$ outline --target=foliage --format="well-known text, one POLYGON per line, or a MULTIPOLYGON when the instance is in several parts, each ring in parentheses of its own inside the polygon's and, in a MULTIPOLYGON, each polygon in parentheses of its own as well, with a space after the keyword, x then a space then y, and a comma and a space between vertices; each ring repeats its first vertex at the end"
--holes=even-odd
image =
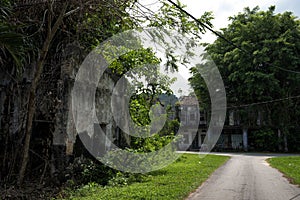
POLYGON ((102 185, 107 185, 109 181, 110 180, 114 177, 117 172, 114 170, 106 166, 98 161, 88 158, 84 158, 80 157, 81 158, 76 158, 74 162, 66 168, 65 178, 68 180, 66 184, 70 187, 77 187, 80 185, 84 185, 89 183, 92 182, 102 185))
POLYGON ((287 139, 289 146, 289 151, 292 152, 300 152, 300 131, 299 127, 297 127, 289 129, 289 133, 290 133, 287 138, 287 139))
MULTIPOLYGON (((107 1, 95 0, 84 2, 75 0, 65 1, 18 1, 2 0, 0 8, 0 55, 1 73, 4 77, 0 85, 4 85, 0 101, 1 117, 0 144, 4 146, 4 150, 0 156, 5 158, 1 164, 1 184, 3 179, 8 181, 16 179, 17 170, 21 174, 19 182, 21 183, 27 166, 32 170, 27 170, 32 177, 40 177, 42 175, 41 179, 53 173, 48 164, 52 158, 53 152, 53 131, 64 119, 64 113, 70 99, 65 96, 71 90, 73 78, 80 64, 88 53, 98 45, 111 36, 129 29, 140 28, 140 22, 150 25, 157 21, 156 26, 170 27, 188 32, 199 33, 205 29, 198 30, 196 24, 190 21, 177 10, 165 3, 163 5, 167 10, 166 14, 163 7, 158 15, 147 19, 146 12, 142 13, 145 20, 131 15, 131 9, 138 9, 136 0, 107 1), (32 124, 35 119, 40 119, 54 123, 44 130, 47 134, 38 137, 32 133, 32 124), (33 163, 26 165, 35 150, 39 158, 37 166, 33 163), (42 139, 41 149, 32 149, 31 145, 42 139), (172 20, 163 21, 172 14, 172 20), (45 164, 44 171, 39 168, 45 164), (35 176, 34 172, 40 176, 35 176)), ((151 49, 141 49, 122 56, 112 64, 112 75, 120 76, 135 68, 142 66, 145 62, 155 64, 161 62, 154 55, 151 49)), ((159 74, 160 79, 165 84, 155 85, 155 89, 138 87, 140 82, 136 82, 135 88, 139 91, 137 97, 132 97, 132 102, 143 98, 143 89, 156 99, 156 95, 163 92, 168 93, 167 88, 169 80, 159 74)), ((144 111, 139 119, 147 119, 146 110, 150 108, 153 102, 148 97, 146 102, 139 101, 135 110, 144 107, 144 111)), ((84 179, 88 180, 99 179, 90 172, 94 168, 93 164, 87 164, 84 179)), ((170 137, 166 136, 160 143, 152 139, 146 151, 152 151, 155 145, 162 146, 170 137)), ((163 135, 173 135, 172 131, 176 125, 176 121, 168 123, 167 131, 161 134, 163 135)), ((211 16, 207 13, 201 20, 209 23, 211 16)), ((55 165, 65 165, 61 158, 53 158, 58 161, 55 165)), ((175 58, 170 65, 174 67, 175 58)), ((163 137, 154 136, 157 140, 163 137)), ((152 77, 159 75, 155 72, 152 77)))
POLYGON ((200 73, 199 68, 206 68, 209 70, 211 70, 209 66, 210 65, 203 64, 205 65, 201 65, 199 64, 194 67, 190 68, 190 72, 192 73, 192 77, 189 78, 189 81, 191 85, 192 86, 196 96, 199 101, 199 106, 200 104, 201 108, 207 110, 205 111, 209 111, 211 102, 210 101, 210 97, 207 86, 205 82, 203 77, 204 73, 200 73))
POLYGON ((29 172, 40 174, 43 178, 51 173, 46 163, 44 172, 38 168, 51 159, 50 152, 53 148, 47 140, 52 138, 53 128, 49 126, 48 130, 42 130, 50 134, 39 138, 32 134, 33 119, 42 118, 53 122, 57 120, 55 113, 63 111, 61 109, 64 103, 63 94, 68 92, 64 89, 71 88, 69 79, 63 68, 68 68, 76 73, 77 67, 84 57, 93 47, 112 35, 124 29, 128 28, 133 20, 128 20, 128 14, 125 10, 133 1, 106 2, 97 0, 84 3, 77 1, 48 1, 42 3, 35 1, 10 1, 6 0, 1 2, 0 37, 1 73, 2 77, 0 85, 5 88, 1 93, 0 106, 2 114, 0 118, 1 128, 1 144, 5 146, 0 156, 5 158, 1 165, 1 184, 5 180, 16 179, 15 175, 19 169, 19 184, 23 181, 26 168, 31 149, 30 144, 35 143, 29 141, 43 140, 42 150, 38 149, 40 159, 38 165, 27 165, 36 170, 29 172), (48 106, 43 106, 43 99, 47 99, 48 106), (9 121, 15 121, 15 124, 8 124, 9 121), (91 25, 99 27, 95 29, 91 25))
POLYGON ((251 132, 251 136, 249 136, 249 141, 250 139, 253 143, 254 147, 255 150, 262 151, 270 151, 274 152, 278 150, 278 145, 279 143, 277 135, 274 131, 274 130, 266 128, 267 129, 262 129, 255 131, 251 132))
POLYGON ((299 175, 300 167, 300 157, 298 156, 290 156, 288 157, 281 157, 271 158, 267 160, 270 165, 275 168, 276 168, 283 173, 284 173, 291 183, 295 184, 300 185, 300 173, 299 175))
POLYGON ((76 33, 79 34, 79 41, 86 47, 90 50, 100 44, 101 42, 117 33, 127 30, 132 29, 136 27, 135 22, 136 19, 131 18, 129 13, 125 10, 135 3, 133 0, 125 0, 117 2, 106 2, 106 6, 99 1, 95 4, 87 5, 85 6, 89 6, 88 11, 83 14, 82 19, 82 23, 77 25, 76 26, 76 33))
MULTIPOLYGON (((176 128, 179 124, 176 119, 170 119, 170 112, 172 112, 172 105, 163 105, 160 101, 159 96, 163 94, 171 94, 169 86, 173 81, 165 75, 160 72, 160 67, 157 65, 161 64, 161 61, 150 48, 145 49, 141 47, 140 49, 126 53, 114 60, 112 62, 108 67, 115 73, 122 75, 126 75, 126 77, 130 79, 130 89, 132 93, 129 104, 130 104, 129 109, 131 119, 139 129, 141 135, 148 135, 149 137, 145 138, 131 137, 130 149, 139 152, 152 152, 160 149, 171 142, 174 138, 176 128), (161 121, 165 121, 164 127, 158 132, 152 129, 158 127, 161 121), (166 114, 160 113, 161 109, 167 109, 166 114), (147 70, 144 70, 146 66, 147 70)), ((111 56, 106 55, 109 60, 111 56)))
MULTIPOLYGON (((67 191, 72 192, 72 190, 77 190, 81 194, 90 189, 93 190, 97 187, 102 187, 113 186, 113 187, 130 185, 132 183, 137 182, 141 182, 145 177, 145 175, 136 173, 137 174, 128 173, 115 170, 94 159, 81 157, 76 159, 72 164, 68 166, 66 170, 65 177, 67 181, 64 186, 65 186, 67 191)), ((88 193, 84 194, 88 196, 88 193)))
MULTIPOLYGON (((260 11, 258 7, 252 10, 245 8, 244 12, 236 15, 230 18, 231 22, 226 28, 221 29, 221 35, 229 41, 226 41, 220 37, 212 44, 206 46, 207 54, 203 56, 210 56, 220 70, 225 85, 228 104, 233 109, 238 110, 242 118, 244 126, 256 125, 257 116, 260 115, 265 126, 282 129, 283 134, 288 134, 288 127, 298 126, 299 116, 294 110, 299 110, 299 98, 289 98, 299 94, 300 88, 300 82, 299 73, 294 71, 300 71, 300 61, 299 57, 300 47, 300 30, 299 26, 300 22, 291 12, 286 12, 279 14, 274 13, 276 7, 272 6, 266 11, 260 11), (286 98, 286 100, 274 101, 272 100, 286 98), (258 103, 266 101, 268 103, 258 103)), ((203 65, 194 67, 191 71, 194 75, 190 80, 192 86, 194 87, 199 98, 203 100, 205 104, 209 105, 209 98, 207 90, 198 68, 209 68, 210 63, 204 63, 203 65)))
MULTIPOLYGON (((206 32, 205 28, 201 26, 187 15, 173 5, 170 5, 168 1, 163 0, 162 2, 161 0, 162 5, 158 13, 154 14, 154 18, 155 19, 150 22, 149 26, 159 27, 163 27, 167 28, 174 29, 183 34, 190 34, 190 36, 194 38, 192 39, 198 40, 200 36, 198 36, 206 32)), ((214 26, 213 25, 210 21, 214 18, 213 17, 211 12, 205 12, 198 20, 206 24, 210 27, 214 26)), ((181 2, 177 0, 176 4, 180 7, 184 9, 186 6, 181 3, 181 2)))
POLYGON ((126 186, 136 182, 142 182, 143 180, 146 176, 142 174, 134 174, 130 173, 118 172, 113 178, 109 180, 108 185, 109 186, 117 187, 118 186, 126 186))
POLYGON ((227 161, 229 157, 209 155, 201 159, 200 160, 199 155, 184 154, 180 159, 167 167, 163 169, 156 171, 150 173, 139 182, 135 182, 128 185, 124 185, 123 187, 117 186, 109 187, 93 186, 73 192, 69 192, 67 199, 119 199, 182 199, 188 196, 189 193, 193 191, 211 175, 216 169, 227 161))
POLYGON ((8 65, 10 60, 12 59, 15 64, 20 67, 21 67, 22 60, 22 56, 24 56, 24 40, 23 35, 17 32, 18 26, 14 25, 15 24, 10 23, 10 18, 12 7, 9 1, 5 1, 1 0, 0 15, 0 64, 3 65, 8 65))
POLYGON ((160 104, 153 105, 150 109, 149 106, 144 104, 148 102, 144 100, 140 101, 145 105, 139 103, 138 100, 133 100, 130 106, 131 117, 133 118, 133 121, 137 122, 137 125, 145 126, 145 128, 141 134, 147 134, 150 136, 146 138, 142 138, 134 137, 132 138, 130 148, 135 150, 138 152, 151 152, 156 151, 162 148, 167 145, 171 142, 176 140, 177 137, 175 136, 179 127, 179 123, 177 119, 173 119, 167 114, 161 114, 155 115, 152 109, 156 107, 160 108, 160 104), (164 123, 163 127, 159 126, 163 121, 164 123))
MULTIPOLYGON (((141 48, 135 51, 131 51, 127 53, 122 55, 116 59, 110 64, 109 68, 113 70, 113 72, 119 75, 123 75, 127 72, 135 68, 141 68, 146 66, 144 65, 156 65, 160 64, 160 59, 158 59, 152 49, 148 48, 141 48)), ((136 71, 137 70, 133 71, 136 72, 136 71)))

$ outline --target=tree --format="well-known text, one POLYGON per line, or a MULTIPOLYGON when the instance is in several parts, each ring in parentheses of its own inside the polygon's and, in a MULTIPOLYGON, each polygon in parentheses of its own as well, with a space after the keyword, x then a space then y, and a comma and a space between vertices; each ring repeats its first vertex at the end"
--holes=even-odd
MULTIPOLYGON (((157 15, 141 10, 141 6, 137 1, 131 0, 112 1, 94 0, 88 2, 73 0, 67 2, 50 0, 44 1, 17 1, 1 0, 0 34, 1 77, 5 76, 0 81, 0 86, 5 85, 5 90, 1 88, 0 105, 0 126, 0 142, 4 147, 3 157, 5 158, 1 164, 1 179, 10 180, 15 180, 14 174, 19 174, 18 179, 20 185, 24 180, 29 161, 31 146, 30 142, 33 138, 32 131, 33 119, 43 114, 45 121, 55 121, 61 98, 60 93, 66 92, 60 83, 69 88, 71 84, 62 72, 64 67, 68 66, 76 73, 77 67, 88 53, 103 41, 115 34, 129 29, 140 28, 142 24, 169 27, 180 30, 186 34, 191 31, 196 34, 204 31, 173 7, 162 1, 162 9, 157 15), (42 112, 41 101, 49 102, 46 110, 42 112), (10 66, 19 65, 18 70, 10 70, 10 66), (15 40, 7 40, 7 35, 15 40), (139 16, 132 15, 138 12, 139 16), (169 20, 165 21, 168 16, 169 20)), ((123 66, 116 71, 124 73, 133 66, 123 66)), ((208 23, 211 18, 211 14, 205 14, 201 20, 208 23)), ((46 164, 52 161, 49 153, 43 157, 46 164)), ((170 66, 176 67, 174 59, 170 62, 170 66)), ((146 57, 148 53, 142 52, 146 57)), ((132 55, 137 56, 142 54, 132 55)))
MULTIPOLYGON (((50 63, 61 64, 70 58, 57 57, 62 54, 67 45, 75 43, 85 50, 85 54, 100 42, 113 34, 131 26, 133 20, 121 20, 129 16, 125 10, 133 1, 119 1, 117 6, 114 2, 92 1, 84 4, 78 1, 59 2, 55 1, 16 1, 13 7, 11 1, 4 0, 0 10, 4 17, 1 16, 1 34, 0 38, 1 58, 1 62, 7 66, 12 64, 6 52, 8 52, 15 62, 21 69, 18 74, 6 67, 1 69, 8 74, 8 83, 12 85, 13 91, 18 91, 24 93, 27 98, 21 96, 8 98, 1 99, 1 108, 5 103, 17 105, 16 101, 22 103, 26 109, 21 111, 19 116, 13 116, 21 119, 25 119, 16 131, 23 144, 22 153, 20 157, 21 162, 19 169, 18 183, 21 185, 24 179, 26 167, 29 160, 29 152, 32 133, 32 125, 34 117, 38 111, 37 102, 41 97, 37 96, 37 91, 43 90, 40 83, 41 79, 50 63), (27 80, 26 73, 33 73, 33 80, 27 80), (30 86, 22 88, 18 87, 24 82, 30 86), (26 56, 20 56, 24 46, 27 47, 23 52, 26 56), (90 29, 90 26, 95 26, 95 29, 90 29), (20 59, 24 60, 21 65, 20 59)), ((7 138, 7 146, 10 138, 9 131, 12 128, 8 126, 8 128, 3 130, 3 138, 7 138)), ((18 108, 9 107, 7 113, 14 112, 18 108)), ((4 166, 17 162, 3 162, 4 166)), ((54 75, 49 79, 55 79, 54 75)), ((10 114, 5 115, 8 119, 10 114)), ((6 149, 4 155, 7 156, 6 149)), ((6 82, 1 84, 7 84, 6 82)))
MULTIPOLYGON (((279 128, 284 135, 287 135, 290 127, 298 123, 300 115, 292 114, 294 109, 299 105, 299 98, 290 98, 299 95, 300 67, 300 60, 299 56, 300 50, 300 29, 299 25, 300 21, 290 12, 285 12, 281 14, 274 14, 275 7, 271 6, 267 11, 259 11, 258 6, 252 10, 245 8, 244 12, 230 18, 231 22, 226 28, 221 29, 221 35, 233 43, 229 43, 222 38, 217 38, 213 44, 207 45, 207 52, 212 58, 218 67, 222 75, 226 88, 227 96, 229 107, 234 107, 239 111, 244 121, 243 125, 248 126, 252 123, 256 123, 257 115, 262 115, 264 121, 269 126, 279 128), (272 100, 287 98, 281 101, 274 101, 272 100), (269 101, 271 102, 259 104, 258 102, 265 102, 269 101)), ((199 88, 203 82, 195 69, 192 71, 194 75, 190 82, 194 87, 199 88)))

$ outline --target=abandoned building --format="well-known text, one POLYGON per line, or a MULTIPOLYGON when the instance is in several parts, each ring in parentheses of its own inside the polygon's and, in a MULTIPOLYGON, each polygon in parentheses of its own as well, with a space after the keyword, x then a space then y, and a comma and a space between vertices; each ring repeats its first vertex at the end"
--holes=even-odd
MULTIPOLYGON (((259 129, 265 124, 262 120, 262 114, 259 112, 253 114, 255 119, 250 123, 248 122, 246 126, 242 120, 238 109, 228 109, 226 118, 223 130, 213 150, 217 151, 226 150, 242 150, 247 151, 252 148, 251 143, 249 141, 249 134, 251 136, 251 132, 259 129)), ((205 138, 207 134, 209 119, 208 113, 202 109, 198 107, 198 101, 196 97, 190 96, 184 96, 180 98, 180 106, 181 118, 180 120, 182 125, 187 127, 184 131, 184 138, 179 145, 179 149, 199 150, 203 144, 205 138), (198 127, 198 131, 193 133, 187 128, 194 125, 199 121, 198 127), (188 144, 191 144, 188 148, 188 144)))

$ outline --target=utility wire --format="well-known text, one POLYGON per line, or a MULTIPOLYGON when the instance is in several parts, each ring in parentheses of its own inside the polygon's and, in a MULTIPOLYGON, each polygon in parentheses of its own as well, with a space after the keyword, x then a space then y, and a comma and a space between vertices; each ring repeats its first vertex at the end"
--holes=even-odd
MULTIPOLYGON (((253 57, 252 53, 244 49, 240 46, 237 45, 231 41, 226 38, 222 35, 216 31, 215 31, 204 23, 200 21, 200 20, 196 18, 191 14, 185 10, 177 4, 175 3, 171 0, 166 0, 173 5, 182 12, 184 13, 191 18, 196 22, 213 33, 217 36, 219 37, 236 48, 240 50, 245 53, 249 54, 252 58, 253 57)), ((300 74, 300 72, 298 71, 291 70, 282 68, 280 67, 274 66, 271 64, 267 62, 264 62, 264 64, 266 64, 272 67, 274 67, 283 71, 289 72, 297 74, 300 74)))
MULTIPOLYGON (((210 31, 225 41, 243 52, 248 54, 252 57, 253 57, 252 53, 246 50, 229 40, 219 33, 215 31, 211 28, 189 13, 171 0, 166 0, 173 5, 182 12, 184 13, 191 18, 196 22, 210 31)), ((258 102, 254 103, 228 107, 226 108, 239 108, 252 106, 257 105, 267 104, 277 102, 284 101, 286 100, 300 98, 300 95, 297 96, 287 97, 286 98, 276 99, 268 101, 258 102)), ((280 67, 274 66, 271 64, 267 62, 263 63, 266 64, 272 67, 274 67, 279 69, 283 71, 299 74, 300 74, 300 72, 298 71, 291 70, 282 68, 280 67)))
MULTIPOLYGON (((293 73, 300 74, 300 72, 298 71, 297 71, 286 69, 279 67, 275 66, 275 68, 277 68, 283 71, 289 72, 293 73)), ((267 63, 265 64, 269 64, 267 65, 272 66, 271 64, 267 63)))
POLYGON ((243 49, 235 44, 231 41, 226 38, 222 35, 216 31, 215 31, 207 25, 202 22, 191 14, 182 8, 177 4, 175 3, 171 0, 166 0, 169 2, 182 12, 184 13, 195 21, 203 27, 207 29, 216 35, 221 38, 228 43, 242 51, 246 53, 249 53, 243 49))
POLYGON ((144 5, 145 6, 151 6, 156 4, 160 2, 159 1, 155 1, 155 2, 144 5))
POLYGON ((267 104, 277 102, 283 101, 287 100, 292 99, 300 98, 300 95, 297 96, 287 97, 286 98, 276 99, 271 100, 267 101, 259 102, 248 104, 241 105, 235 106, 230 106, 226 108, 230 108, 228 109, 232 108, 239 108, 252 106, 257 105, 267 104))

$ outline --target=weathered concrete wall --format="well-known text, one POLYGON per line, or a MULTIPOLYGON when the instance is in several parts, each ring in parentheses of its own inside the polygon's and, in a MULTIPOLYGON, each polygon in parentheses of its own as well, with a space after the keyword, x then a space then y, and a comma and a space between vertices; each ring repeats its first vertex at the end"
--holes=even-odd
MULTIPOLYGON (((82 83, 80 90, 81 90, 83 96, 86 95, 90 96, 89 100, 94 100, 94 102, 86 102, 87 105, 82 105, 88 108, 82 108, 82 112, 85 112, 85 110, 90 111, 89 106, 94 104, 96 115, 97 121, 87 122, 84 117, 91 113, 73 113, 72 106, 72 91, 74 84, 74 77, 63 83, 64 92, 62 96, 60 112, 56 113, 56 118, 55 131, 53 135, 53 145, 66 146, 66 155, 73 155, 73 147, 76 141, 76 137, 79 131, 79 134, 84 134, 85 131, 91 133, 95 131, 94 124, 98 124, 105 133, 109 140, 101 141, 101 145, 105 145, 105 149, 109 149, 111 145, 110 141, 114 141, 118 138, 115 124, 113 118, 111 107, 111 99, 112 93, 115 83, 111 77, 109 73, 104 73, 99 82, 96 92, 96 94, 92 94, 90 87, 94 87, 92 84, 92 86, 87 83, 82 83), (82 123, 81 127, 85 127, 86 130, 76 130, 73 117, 75 116, 77 119, 77 123, 82 123), (96 97, 91 97, 94 95, 96 97)), ((91 140, 100 140, 96 133, 93 135, 89 135, 91 140)))

